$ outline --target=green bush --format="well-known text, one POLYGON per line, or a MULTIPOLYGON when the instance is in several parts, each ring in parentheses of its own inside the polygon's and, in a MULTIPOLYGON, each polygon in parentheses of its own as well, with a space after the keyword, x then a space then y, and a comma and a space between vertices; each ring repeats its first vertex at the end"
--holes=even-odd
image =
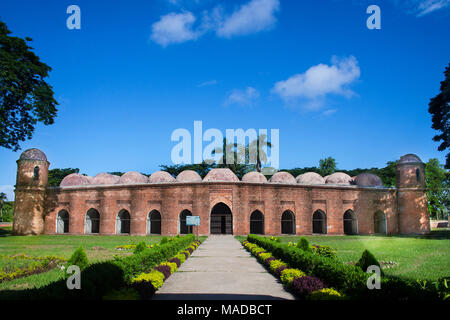
POLYGON ((281 273, 281 281, 286 285, 290 285, 292 282, 294 278, 298 278, 306 275, 305 273, 300 270, 296 269, 288 268, 289 269, 284 269, 281 273))
POLYGON ((282 261, 280 260, 274 260, 270 262, 270 266, 269 267, 272 273, 275 273, 275 271, 278 267, 285 266, 287 265, 282 261))
POLYGON ((67 266, 76 265, 82 270, 86 269, 89 265, 89 262, 86 254, 83 248, 80 246, 78 249, 77 248, 67 262, 67 266))
POLYGON ((132 288, 124 288, 117 290, 113 290, 105 295, 104 297, 103 295, 103 300, 139 300, 140 296, 136 290, 132 288))
POLYGON ((337 291, 331 288, 325 288, 312 292, 308 297, 309 300, 343 300, 344 296, 337 291))
POLYGON ((356 266, 360 267, 364 272, 366 272, 368 267, 372 265, 375 265, 379 267, 381 272, 381 275, 384 275, 383 270, 382 272, 381 266, 377 259, 375 257, 370 251, 366 249, 362 254, 361 258, 359 260, 356 264, 356 266))
POLYGON ((337 253, 335 249, 329 246, 321 245, 313 245, 312 247, 312 251, 317 254, 321 256, 332 258, 336 258, 337 257, 337 253))
POLYGON ((141 242, 139 242, 134 249, 134 254, 140 253, 141 252, 147 248, 147 246, 145 242, 143 241, 141 242))
POLYGON ((303 250, 307 252, 311 252, 311 248, 309 242, 306 238, 302 237, 298 240, 297 244, 297 248, 303 250))
POLYGON ((161 239, 160 244, 160 245, 167 244, 165 243, 169 242, 168 238, 165 236, 161 239))

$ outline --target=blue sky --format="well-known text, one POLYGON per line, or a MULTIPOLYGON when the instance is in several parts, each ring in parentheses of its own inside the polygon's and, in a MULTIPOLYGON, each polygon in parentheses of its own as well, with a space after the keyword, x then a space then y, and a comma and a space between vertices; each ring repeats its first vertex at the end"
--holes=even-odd
MULTIPOLYGON (((415 153, 425 161, 434 156, 444 162, 444 154, 437 151, 438 143, 432 142, 431 118, 427 111, 429 99, 438 94, 445 67, 449 62, 450 0, 326 1, 249 0, 229 1, 198 0, 108 1, 14 1, 0 2, 0 17, 17 36, 33 38, 32 46, 43 61, 53 68, 48 79, 60 104, 55 124, 48 126, 38 125, 32 140, 22 143, 22 150, 35 147, 45 152, 53 168, 78 167, 82 172, 92 176, 100 172, 133 170, 150 173, 159 169, 159 164, 171 164, 171 149, 177 144, 169 139, 174 129, 185 128, 192 132, 194 119, 203 121, 203 129, 218 128, 224 133, 227 128, 280 129, 280 168, 287 168, 317 165, 320 158, 333 156, 341 169, 380 167, 406 153, 415 153), (67 7, 74 4, 81 8, 81 30, 70 30, 66 27, 67 7), (366 28, 367 6, 377 4, 381 11, 381 31, 366 28)), ((0 153, 0 189, 11 197, 16 173, 16 161, 21 153, 1 148, 0 153)))

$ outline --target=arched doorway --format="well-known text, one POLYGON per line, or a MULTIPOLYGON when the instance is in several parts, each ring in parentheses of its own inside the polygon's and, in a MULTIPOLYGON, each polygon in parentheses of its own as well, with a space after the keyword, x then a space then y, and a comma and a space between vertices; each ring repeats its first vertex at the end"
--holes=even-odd
POLYGON ((147 221, 147 234, 161 234, 161 215, 158 210, 153 210, 148 214, 147 221))
POLYGON ((314 212, 313 217, 313 233, 322 234, 326 234, 327 232, 327 220, 325 212, 322 211, 322 210, 318 210, 314 212))
POLYGON ((233 234, 233 224, 232 213, 229 207, 225 203, 220 202, 215 205, 212 209, 210 219, 210 234, 233 234))
POLYGON ((118 214, 116 220, 116 234, 130 234, 130 215, 128 211, 124 209, 122 209, 118 214))
POLYGON ((69 215, 68 211, 63 209, 64 210, 59 211, 57 215, 56 228, 56 233, 61 234, 65 233, 69 233, 69 215))
POLYGON ((192 226, 187 226, 186 223, 186 216, 192 216, 192 213, 188 210, 186 209, 182 211, 179 216, 179 233, 182 234, 187 234, 192 233, 192 226))
POLYGON ((99 234, 100 218, 99 212, 96 209, 90 208, 86 214, 85 221, 85 233, 88 234, 99 234))
POLYGON ((349 235, 354 235, 358 234, 358 226, 356 214, 351 210, 349 209, 344 213, 343 220, 344 234, 349 235))
POLYGON ((374 215, 374 233, 379 234, 386 234, 387 232, 386 216, 385 216, 384 212, 380 211, 376 211, 374 215))
POLYGON ((256 210, 251 214, 250 219, 250 233, 253 234, 264 234, 264 215, 258 210, 256 210))
POLYGON ((283 212, 281 219, 281 234, 296 234, 295 229, 296 231, 295 219, 295 215, 289 210, 287 210, 283 212))

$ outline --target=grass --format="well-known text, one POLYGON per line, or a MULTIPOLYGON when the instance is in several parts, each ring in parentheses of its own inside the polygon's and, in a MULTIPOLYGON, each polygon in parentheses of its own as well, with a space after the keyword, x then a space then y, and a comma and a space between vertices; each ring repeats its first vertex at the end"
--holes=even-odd
MULTIPOLYGON (((9 256, 19 254, 24 254, 37 257, 49 255, 59 256, 68 259, 77 248, 81 246, 84 248, 90 262, 98 262, 113 259, 114 255, 123 256, 131 255, 133 250, 117 250, 114 246, 130 244, 136 244, 144 240, 147 244, 158 243, 162 238, 162 236, 107 236, 85 235, 49 235, 27 236, 12 236, 11 227, 2 227, 0 230, 0 254, 9 256)), ((0 290, 21 290, 36 287, 40 287, 57 280, 63 277, 63 271, 57 268, 50 271, 26 277, 0 283, 0 290)), ((0 259, 0 268, 5 267, 9 261, 0 259)))
MULTIPOLYGON (((362 252, 366 249, 372 252, 379 261, 393 261, 398 265, 384 270, 387 275, 392 275, 410 279, 430 280, 432 281, 445 276, 450 276, 450 229, 445 229, 433 230, 429 235, 423 236, 364 236, 360 235, 356 236, 320 236, 316 235, 310 236, 304 236, 311 244, 315 244, 331 246, 337 250, 338 258, 344 262, 356 262, 361 256, 362 252)), ((286 243, 290 241, 295 243, 299 240, 300 236, 282 236, 281 240, 286 243)), ((246 237, 236 237, 241 240, 246 237)))

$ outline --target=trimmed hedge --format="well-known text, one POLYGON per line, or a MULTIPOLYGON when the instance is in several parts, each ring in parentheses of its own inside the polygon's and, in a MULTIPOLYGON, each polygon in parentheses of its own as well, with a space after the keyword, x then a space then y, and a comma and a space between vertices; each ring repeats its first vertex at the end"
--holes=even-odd
MULTIPOLYGON (((271 253, 274 257, 283 261, 288 264, 291 268, 295 268, 303 271, 307 274, 318 278, 322 281, 325 287, 332 287, 354 300, 392 300, 396 301, 409 300, 437 300, 442 299, 440 291, 446 292, 443 290, 438 290, 429 284, 421 286, 419 282, 406 280, 393 277, 384 276, 381 280, 381 289, 368 290, 367 285, 367 279, 372 275, 365 272, 358 266, 347 265, 337 259, 330 257, 318 255, 314 253, 305 251, 289 245, 272 241, 265 237, 249 234, 246 240, 252 243, 271 253)), ((256 249, 255 245, 252 251, 256 249)))

